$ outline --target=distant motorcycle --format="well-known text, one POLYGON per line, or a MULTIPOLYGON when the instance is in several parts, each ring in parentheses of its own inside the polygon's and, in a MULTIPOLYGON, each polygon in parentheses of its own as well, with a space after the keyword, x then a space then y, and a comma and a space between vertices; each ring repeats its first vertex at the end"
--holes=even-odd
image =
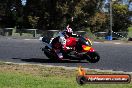
POLYGON ((52 40, 53 43, 49 44, 50 41, 51 40, 45 37, 42 38, 42 41, 45 45, 46 46, 42 48, 42 51, 44 51, 44 54, 49 58, 52 60, 59 60, 59 58, 56 52, 54 51, 59 51, 59 52, 61 51, 63 55, 64 59, 63 57, 63 60, 77 60, 81 61, 82 60, 86 60, 90 62, 91 63, 95 63, 99 61, 100 59, 100 54, 99 56, 98 51, 97 53, 93 47, 92 49, 92 43, 90 39, 82 37, 83 36, 78 36, 80 37, 71 37, 67 38, 67 40, 66 44, 69 48, 70 47, 72 48, 69 50, 63 50, 62 47, 61 43, 57 41, 54 41, 57 37, 52 40))

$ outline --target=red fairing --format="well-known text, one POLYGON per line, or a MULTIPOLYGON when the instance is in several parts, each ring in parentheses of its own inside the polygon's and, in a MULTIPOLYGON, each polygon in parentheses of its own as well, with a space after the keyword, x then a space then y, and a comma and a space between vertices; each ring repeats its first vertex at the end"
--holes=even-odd
POLYGON ((89 51, 90 52, 95 52, 95 49, 91 47, 89 51))
POLYGON ((70 37, 71 38, 67 38, 66 45, 68 47, 75 47, 76 43, 76 38, 70 37))
POLYGON ((90 38, 85 38, 87 40, 90 38))

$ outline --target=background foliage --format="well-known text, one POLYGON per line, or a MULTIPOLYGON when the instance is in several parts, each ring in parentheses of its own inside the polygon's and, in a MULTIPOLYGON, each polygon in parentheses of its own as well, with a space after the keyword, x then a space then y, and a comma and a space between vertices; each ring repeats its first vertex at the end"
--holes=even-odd
MULTIPOLYGON (((103 0, 27 0, 25 5, 22 5, 22 1, 20 0, 1 0, 0 3, 0 27, 15 27, 15 25, 18 29, 27 28, 37 28, 41 30, 45 30, 56 29, 62 30, 65 28, 67 21, 67 17, 65 17, 65 14, 69 14, 69 15, 74 17, 73 26, 73 30, 80 30, 86 28, 91 28, 89 29, 93 32, 104 31, 107 29, 109 29, 109 14, 102 11, 103 0)), ((113 20, 114 18, 113 26, 113 30, 116 31, 127 31, 127 28, 130 26, 131 22, 129 19, 131 15, 132 15, 130 11, 128 11, 128 6, 122 5, 118 3, 114 3, 113 6, 113 20)))

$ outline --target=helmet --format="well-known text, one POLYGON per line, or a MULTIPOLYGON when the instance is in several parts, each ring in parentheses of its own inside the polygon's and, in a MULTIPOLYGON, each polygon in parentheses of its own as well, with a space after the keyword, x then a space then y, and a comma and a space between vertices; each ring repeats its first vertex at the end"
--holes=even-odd
POLYGON ((66 34, 69 36, 72 36, 73 32, 73 30, 72 29, 68 27, 66 30, 66 34))

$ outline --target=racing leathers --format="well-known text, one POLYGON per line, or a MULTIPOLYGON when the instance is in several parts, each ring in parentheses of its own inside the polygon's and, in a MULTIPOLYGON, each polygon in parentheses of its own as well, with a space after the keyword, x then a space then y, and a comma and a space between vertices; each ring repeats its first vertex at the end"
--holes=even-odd
MULTIPOLYGON (((67 50, 72 49, 71 47, 67 47, 66 44, 66 40, 67 42, 66 38, 69 37, 71 37, 67 35, 66 32, 67 31, 61 31, 63 32, 59 32, 57 36, 58 37, 59 37, 58 41, 61 43, 63 50, 67 50)), ((63 59, 63 55, 61 51, 60 49, 60 51, 56 51, 57 55, 58 55, 59 59, 63 59)), ((79 36, 77 35, 72 33, 72 36, 79 36)), ((51 43, 53 39, 49 42, 51 43)))

